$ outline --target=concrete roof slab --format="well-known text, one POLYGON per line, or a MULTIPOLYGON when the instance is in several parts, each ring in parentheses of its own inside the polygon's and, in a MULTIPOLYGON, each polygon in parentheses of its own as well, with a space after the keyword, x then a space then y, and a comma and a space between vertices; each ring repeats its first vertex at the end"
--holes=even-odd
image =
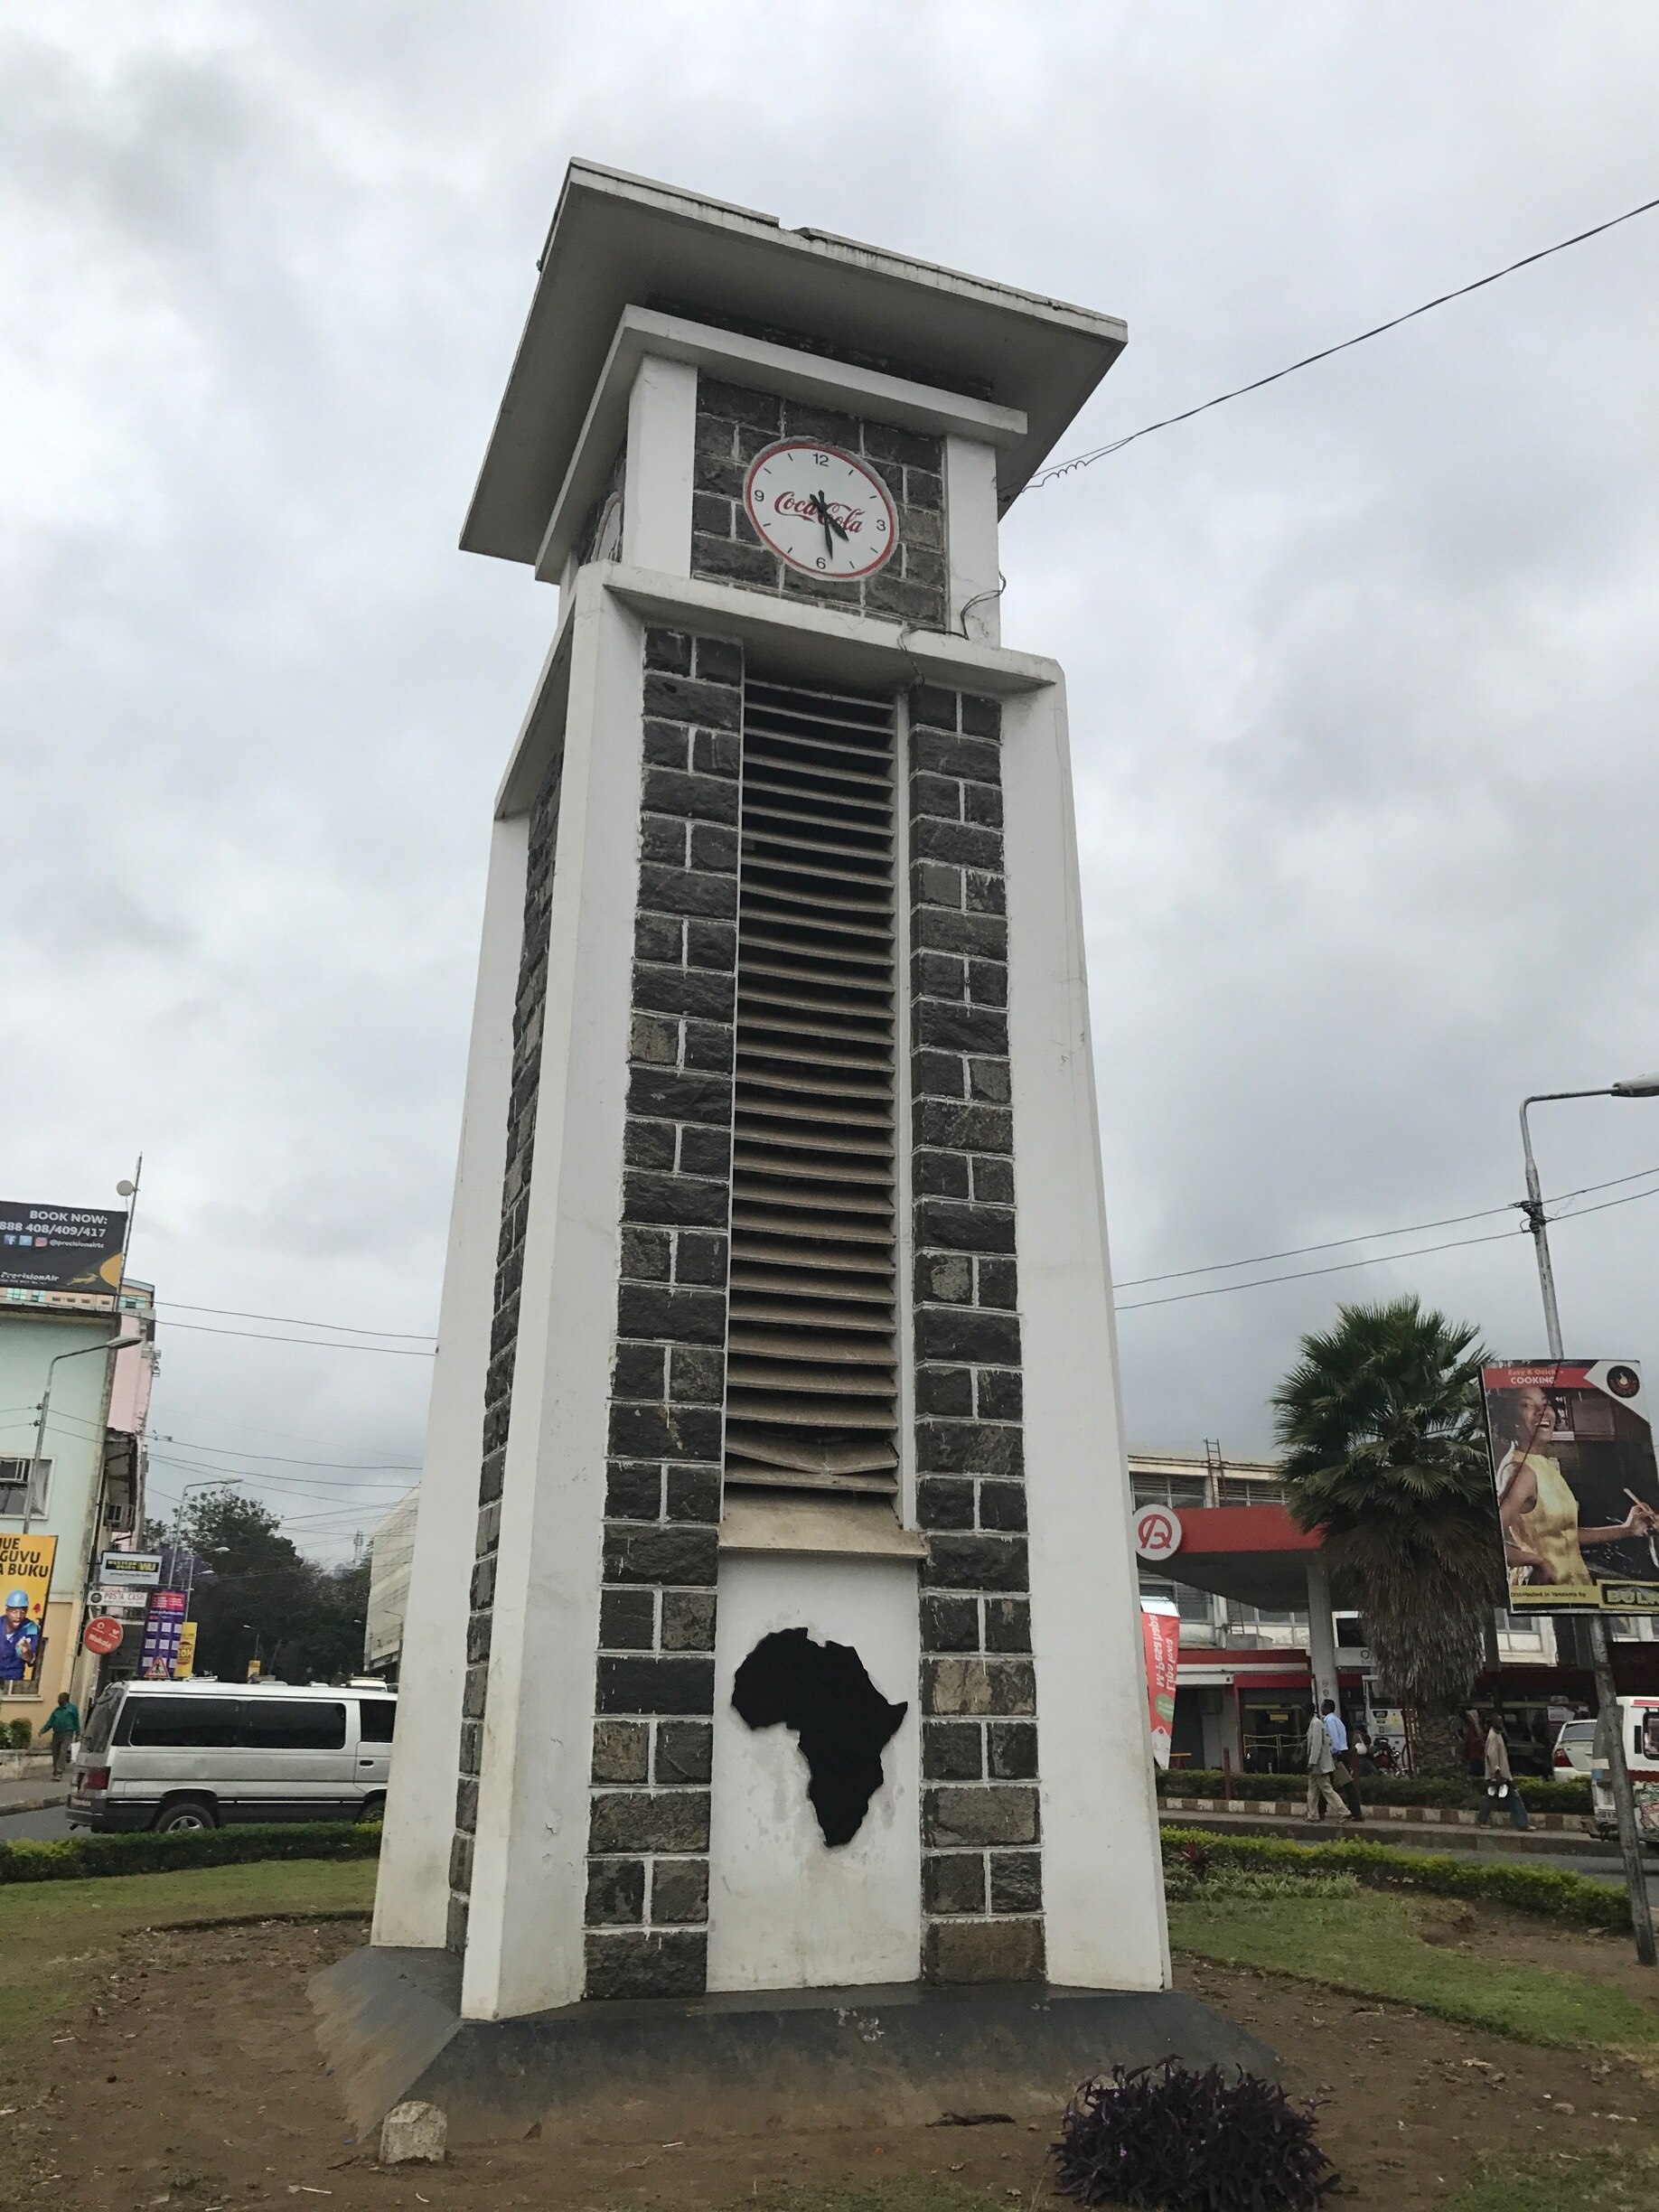
POLYGON ((786 230, 775 218, 579 161, 570 164, 539 267, 539 280, 462 536, 464 549, 534 563, 625 307, 644 307, 741 332, 1020 411, 1028 418, 1025 435, 1003 446, 999 486, 1005 505, 1041 464, 1127 342, 1120 320, 811 230, 786 230))

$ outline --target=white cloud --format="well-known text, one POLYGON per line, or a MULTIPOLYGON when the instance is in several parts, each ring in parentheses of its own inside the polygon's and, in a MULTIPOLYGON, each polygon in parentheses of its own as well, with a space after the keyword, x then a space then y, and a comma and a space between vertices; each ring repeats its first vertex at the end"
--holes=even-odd
MULTIPOLYGON (((0 924, 5 1180, 22 1195, 92 1203, 146 1150, 136 1264, 180 1300, 416 1329, 435 1317, 491 791, 548 633, 553 599, 522 574, 453 550, 565 162, 574 152, 1126 314, 1131 346, 1067 445, 1080 448, 1270 368, 1645 196, 1657 31, 1646 8, 1329 6, 647 5, 566 6, 71 5, 19 9, 0 38, 1 170, 12 214, 0 245, 0 402, 10 427, 0 539, 8 894, 0 924)), ((1128 1276, 1501 1203, 1516 1193, 1515 1101, 1656 1063, 1653 599, 1659 550, 1651 375, 1659 219, 1650 219, 1021 501, 1005 534, 1008 633, 1069 666, 1114 1248, 1128 1276)), ((1525 1245, 1514 1242, 1124 1317, 1126 1399, 1139 1436, 1258 1447, 1271 1382, 1334 1297, 1416 1285, 1519 1349, 1539 1336, 1525 1245)), ((417 1457, 425 1363, 232 1341, 165 1334, 161 1426, 208 1442, 376 1462, 417 1457)), ((1561 1231, 1562 1297, 1576 1343, 1659 1357, 1650 1225, 1636 1205, 1561 1231)), ((1659 1114, 1590 1104, 1540 1125, 1547 1183, 1560 1186, 1659 1160, 1659 1114)), ((391 1493, 350 1486, 304 1504, 331 1542, 391 1493)))

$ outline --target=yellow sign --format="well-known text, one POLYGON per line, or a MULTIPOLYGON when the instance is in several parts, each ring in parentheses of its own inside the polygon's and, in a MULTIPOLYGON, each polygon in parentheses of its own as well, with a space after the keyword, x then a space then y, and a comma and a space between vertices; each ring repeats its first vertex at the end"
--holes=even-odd
POLYGON ((0 1533, 0 1598, 5 1601, 0 1616, 0 1682, 34 1683, 38 1675, 45 1613, 58 1542, 54 1534, 0 1533))
POLYGON ((250 1682, 261 1678, 261 1662, 257 1658, 248 1660, 246 1679, 250 1682))
POLYGON ((175 1679, 184 1679, 193 1675, 193 1659, 197 1636, 197 1622, 188 1619, 182 1626, 173 1672, 175 1679))

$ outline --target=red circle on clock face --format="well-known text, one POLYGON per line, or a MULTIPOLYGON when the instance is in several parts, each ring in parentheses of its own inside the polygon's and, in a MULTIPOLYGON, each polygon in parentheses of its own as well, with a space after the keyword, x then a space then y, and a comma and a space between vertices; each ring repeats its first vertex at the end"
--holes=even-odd
POLYGON ((890 558, 897 542, 897 514, 885 483, 866 464, 852 455, 812 440, 783 440, 764 450, 751 464, 745 482, 745 508, 760 539, 795 570, 831 580, 853 580, 873 573, 890 558))

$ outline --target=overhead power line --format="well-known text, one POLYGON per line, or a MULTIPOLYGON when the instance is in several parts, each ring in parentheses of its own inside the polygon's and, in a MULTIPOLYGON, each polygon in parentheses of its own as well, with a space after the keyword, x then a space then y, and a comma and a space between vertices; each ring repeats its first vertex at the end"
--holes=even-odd
MULTIPOLYGON (((1265 1264, 1286 1259, 1415 1233, 1422 1233, 1520 1210, 1520 1202, 1514 1201, 1462 1214, 1392 1229, 1366 1233, 1242 1258, 1232 1261, 1203 1265, 1119 1282, 1115 1287, 1120 1289, 1228 1271, 1242 1267, 1265 1264)), ((1545 1201, 1546 1207, 1562 1205, 1575 1198, 1659 1176, 1659 1166, 1554 1195, 1545 1201)))
POLYGON ((183 1323, 170 1320, 166 1325, 170 1330, 212 1334, 248 1340, 269 1341, 311 1348, 341 1349, 379 1353, 397 1356, 434 1357, 434 1350, 384 1344, 337 1342, 323 1337, 275 1336, 267 1332, 230 1330, 197 1323, 183 1323))
MULTIPOLYGON (((1161 1298, 1116 1306, 1116 1312, 1126 1313, 1170 1303, 1184 1302, 1382 1264, 1400 1260, 1504 1240, 1517 1233, 1527 1233, 1525 1223, 1517 1223, 1514 1227, 1427 1246, 1365 1256, 1315 1269, 1288 1272, 1170 1294, 1161 1298)), ((1553 1217, 1561 1221, 1571 1221, 1587 1214, 1659 1195, 1659 1184, 1651 1188, 1553 1217)))
POLYGON ((308 1327, 343 1335, 394 1338, 424 1344, 436 1343, 435 1332, 393 1331, 360 1325, 340 1325, 303 1317, 267 1315, 157 1298, 155 1303, 158 1310, 204 1313, 222 1317, 252 1319, 286 1326, 308 1327))
POLYGON ((1317 351, 1282 368, 1097 447, 1042 469, 1029 482, 1029 491, 1081 470, 1161 429, 1177 425, 1373 340, 1434 310, 1495 283, 1517 271, 1579 245, 1659 207, 1657 197, 1554 244, 1537 250, 1481 277, 1440 295, 1350 338, 1317 351))

